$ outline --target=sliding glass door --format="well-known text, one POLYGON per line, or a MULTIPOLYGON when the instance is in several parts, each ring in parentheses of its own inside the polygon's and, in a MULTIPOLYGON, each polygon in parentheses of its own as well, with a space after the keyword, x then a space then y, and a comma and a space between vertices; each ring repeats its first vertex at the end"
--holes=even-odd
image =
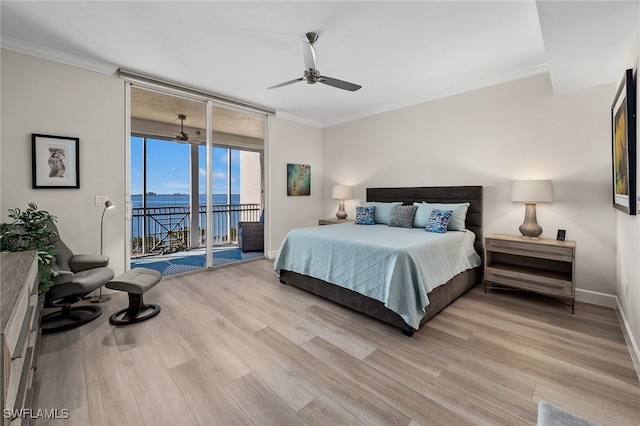
POLYGON ((258 138, 256 128, 264 125, 264 116, 257 120, 253 116, 204 103, 141 89, 131 88, 130 189, 131 267, 151 267, 167 275, 264 255, 263 245, 249 249, 241 247, 239 224, 246 222, 259 222, 263 208, 263 183, 262 160, 263 138, 258 138))

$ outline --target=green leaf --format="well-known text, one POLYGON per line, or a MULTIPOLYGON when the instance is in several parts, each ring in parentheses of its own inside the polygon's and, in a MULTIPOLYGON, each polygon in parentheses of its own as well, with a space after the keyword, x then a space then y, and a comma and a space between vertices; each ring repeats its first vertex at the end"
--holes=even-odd
POLYGON ((49 229, 47 225, 48 221, 56 222, 56 217, 43 210, 38 210, 36 203, 30 202, 27 209, 23 211, 18 208, 8 210, 12 222, 0 224, 0 251, 18 252, 33 250, 37 251, 39 276, 40 274, 39 292, 46 292, 54 284, 51 278, 53 274, 52 266, 55 262, 55 256, 59 251, 48 242, 56 236, 55 232, 49 229))

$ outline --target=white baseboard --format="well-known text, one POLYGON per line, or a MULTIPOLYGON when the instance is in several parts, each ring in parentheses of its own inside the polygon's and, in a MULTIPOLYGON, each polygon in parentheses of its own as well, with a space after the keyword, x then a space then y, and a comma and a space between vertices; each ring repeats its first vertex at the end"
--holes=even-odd
POLYGON ((271 259, 275 259, 277 256, 279 252, 279 250, 274 250, 276 251, 268 251, 267 254, 267 258, 271 259))
POLYGON ((578 289, 576 287, 575 292, 576 296, 576 300, 579 301, 612 308, 616 309, 618 305, 617 298, 615 295, 608 294, 586 290, 578 289))
POLYGON ((624 311, 618 297, 614 295, 590 291, 588 290, 576 289, 576 300, 579 301, 612 308, 616 311, 627 346, 638 377, 640 380, 640 351, 637 344, 625 315, 624 311))
POLYGON ((618 316, 626 343, 630 353, 631 358, 637 374, 640 381, 640 351, 637 343, 634 337, 630 326, 627 320, 623 309, 617 296, 615 297, 617 305, 615 309, 618 316))
POLYGON ((586 290, 576 289, 576 300, 584 302, 612 308, 616 311, 627 346, 638 377, 640 380, 640 351, 637 343, 632 333, 632 331, 619 299, 617 295, 613 295, 586 290))

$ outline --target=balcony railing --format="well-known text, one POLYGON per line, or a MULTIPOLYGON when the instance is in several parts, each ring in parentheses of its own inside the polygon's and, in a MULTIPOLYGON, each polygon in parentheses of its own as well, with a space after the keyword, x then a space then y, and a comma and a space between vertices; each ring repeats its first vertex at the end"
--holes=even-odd
MULTIPOLYGON (((189 206, 150 207, 146 208, 138 207, 132 209, 132 243, 131 252, 132 256, 136 256, 148 254, 159 254, 184 250, 194 247, 203 247, 205 243, 206 206, 200 205, 198 213, 198 229, 199 241, 192 242, 191 223, 191 211, 189 206)), ((258 222, 261 210, 260 204, 213 204, 212 208, 213 224, 211 232, 214 246, 229 243, 237 243, 237 230, 239 221, 258 222)))

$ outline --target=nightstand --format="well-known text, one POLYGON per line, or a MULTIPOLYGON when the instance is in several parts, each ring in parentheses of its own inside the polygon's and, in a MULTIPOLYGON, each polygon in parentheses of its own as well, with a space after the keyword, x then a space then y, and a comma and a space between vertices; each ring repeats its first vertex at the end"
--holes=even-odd
POLYGON ((342 220, 335 218, 329 218, 327 219, 319 219, 318 221, 318 225, 328 225, 337 224, 348 223, 352 223, 355 221, 347 219, 342 220))
POLYGON ((533 292, 558 299, 569 299, 573 314, 575 307, 575 253, 576 245, 575 241, 559 241, 551 239, 525 239, 519 236, 493 234, 485 238, 485 271, 484 292, 488 288, 500 288, 504 286, 533 292), (487 282, 494 283, 500 287, 487 286, 487 282))

